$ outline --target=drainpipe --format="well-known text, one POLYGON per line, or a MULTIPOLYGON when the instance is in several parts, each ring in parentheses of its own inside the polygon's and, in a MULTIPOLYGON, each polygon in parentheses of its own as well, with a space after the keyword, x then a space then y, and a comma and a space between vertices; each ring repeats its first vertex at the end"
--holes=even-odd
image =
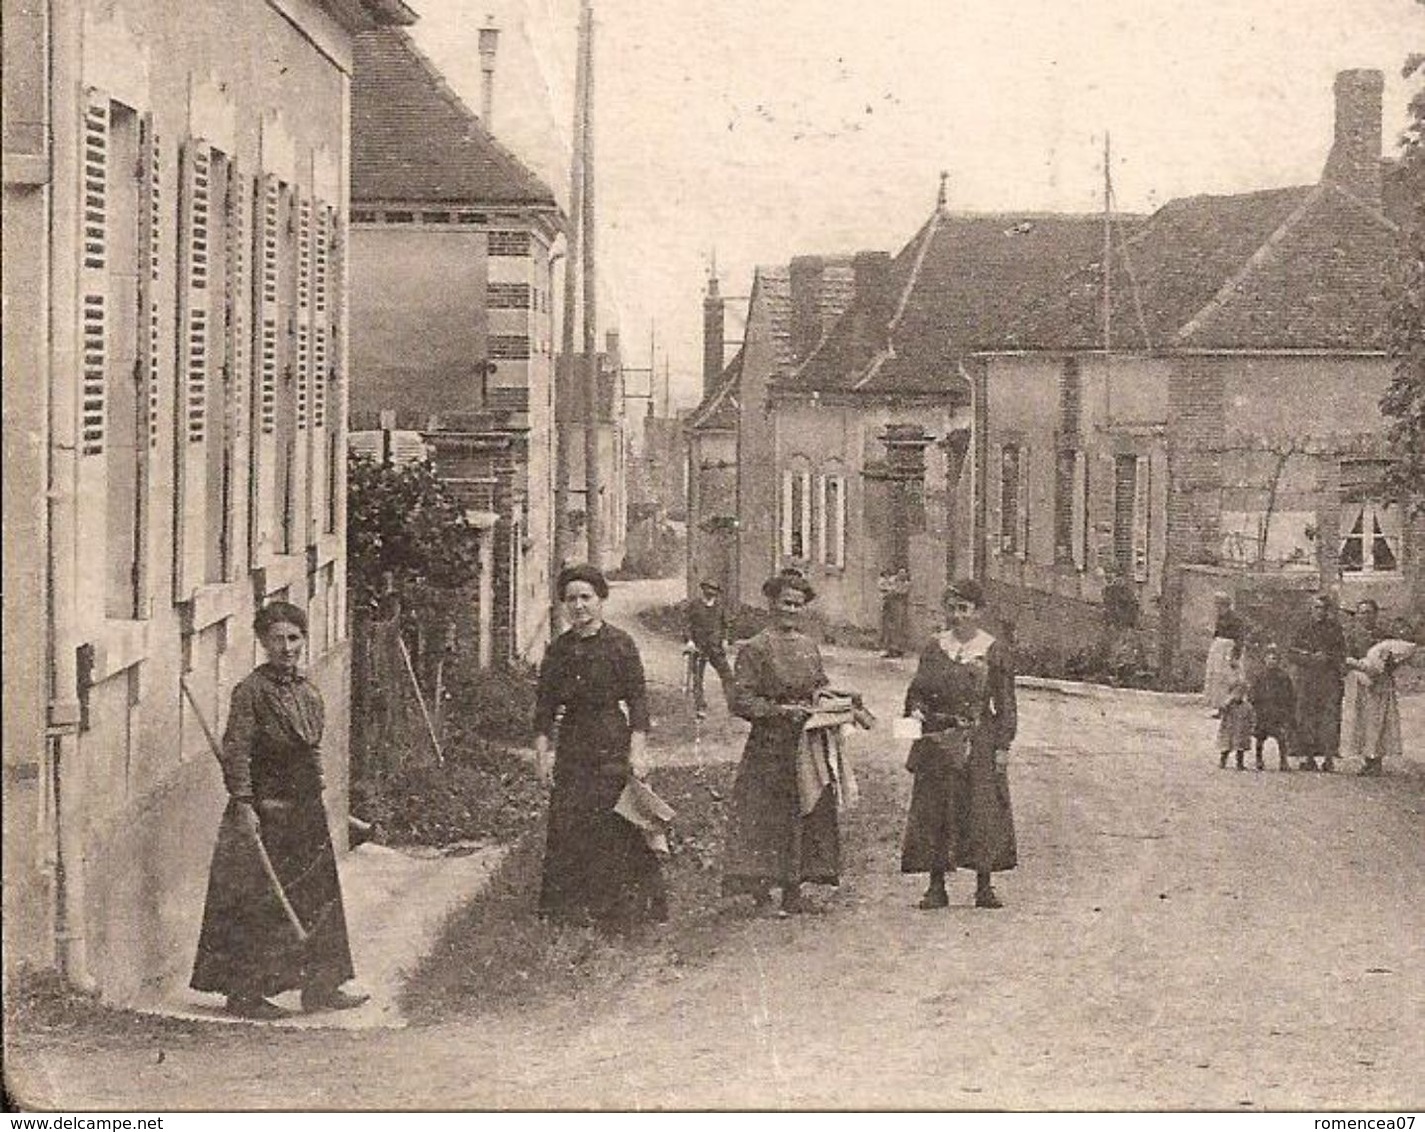
POLYGON ((79 5, 51 3, 49 79, 52 172, 50 193, 49 294, 48 420, 47 495, 49 622, 46 627, 50 666, 50 681, 47 723, 56 829, 56 937, 58 966, 66 981, 80 990, 93 991, 97 987, 89 970, 85 933, 85 831, 78 778, 79 705, 75 595, 78 467, 77 424, 77 262, 74 236, 79 230, 76 165, 80 83, 64 78, 81 75, 82 48, 79 5))

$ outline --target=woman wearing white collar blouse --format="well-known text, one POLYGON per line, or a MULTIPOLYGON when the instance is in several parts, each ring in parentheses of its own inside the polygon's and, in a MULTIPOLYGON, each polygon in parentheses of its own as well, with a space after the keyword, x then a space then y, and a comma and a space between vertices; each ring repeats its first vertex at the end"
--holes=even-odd
POLYGON ((915 776, 902 853, 902 873, 929 873, 929 886, 919 905, 923 909, 945 908, 949 903, 945 875, 958 867, 976 871, 976 907, 997 908, 1003 906, 991 883, 991 873, 1015 868, 1018 860, 1006 766, 1017 723, 1013 668, 1009 648, 980 623, 983 591, 975 580, 960 580, 945 590, 944 602, 949 628, 926 645, 905 699, 905 715, 922 721, 922 736, 913 743, 906 766, 915 776))

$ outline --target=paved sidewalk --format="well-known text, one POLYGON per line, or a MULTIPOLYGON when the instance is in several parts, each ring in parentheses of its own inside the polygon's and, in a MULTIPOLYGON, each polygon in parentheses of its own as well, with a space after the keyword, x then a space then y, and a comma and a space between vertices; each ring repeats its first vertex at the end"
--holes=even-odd
MULTIPOLYGON (((505 854, 505 846, 472 844, 440 850, 398 850, 369 843, 356 848, 338 861, 357 978, 351 986, 371 994, 370 1002, 353 1010, 305 1015, 300 1012, 298 991, 276 996, 273 1000, 295 1012, 290 1019, 263 1024, 285 1028, 362 1030, 399 1028, 407 1024, 396 1003, 404 975, 431 949, 445 917, 481 892, 505 854)), ((236 1023, 242 1021, 222 1013, 222 997, 191 991, 186 985, 187 967, 152 999, 134 1005, 142 1012, 187 1019, 236 1023)))

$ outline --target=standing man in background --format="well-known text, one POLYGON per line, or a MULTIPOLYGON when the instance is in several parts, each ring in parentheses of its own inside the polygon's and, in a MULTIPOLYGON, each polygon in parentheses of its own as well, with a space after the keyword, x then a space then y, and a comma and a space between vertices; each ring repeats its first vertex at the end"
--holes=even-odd
POLYGON ((693 697, 696 714, 699 719, 706 717, 706 701, 704 679, 706 667, 710 662, 717 672, 725 693, 731 684, 732 672, 726 654, 728 635, 726 614, 721 598, 721 586, 715 581, 706 578, 699 584, 700 596, 688 602, 687 651, 691 653, 693 697))

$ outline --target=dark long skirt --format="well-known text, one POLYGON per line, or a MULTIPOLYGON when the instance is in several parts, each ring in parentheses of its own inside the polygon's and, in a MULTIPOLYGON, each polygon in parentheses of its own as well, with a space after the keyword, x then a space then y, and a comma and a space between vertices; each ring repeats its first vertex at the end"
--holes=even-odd
POLYGON ((1293 754, 1305 758, 1337 758, 1340 746, 1343 682, 1331 676, 1323 677, 1310 672, 1299 677, 1297 722, 1293 754))
POLYGON ((826 789, 810 814, 801 816, 795 766, 796 729, 754 724, 734 783, 722 887, 725 895, 762 892, 769 887, 789 887, 801 882, 838 885, 840 869, 839 831, 835 795, 826 789))
POLYGON ((207 898, 191 983, 194 989, 234 995, 270 995, 305 987, 336 987, 354 976, 338 874, 324 806, 319 799, 290 802, 291 809, 261 816, 261 840, 283 892, 307 935, 302 942, 283 910, 249 836, 238 823, 237 803, 230 803, 221 821, 210 870, 207 898))
POLYGON ((541 914, 551 919, 575 923, 590 922, 613 928, 668 919, 667 900, 659 859, 636 827, 612 811, 628 777, 627 769, 615 767, 603 772, 557 767, 550 803, 539 906, 541 914))
POLYGON ((914 771, 914 781, 902 852, 901 869, 904 873, 948 872, 960 867, 986 873, 1016 868, 1017 848, 1007 774, 994 768, 994 751, 982 736, 972 741, 965 767, 958 769, 932 741, 922 739, 913 744, 908 766, 914 771))

